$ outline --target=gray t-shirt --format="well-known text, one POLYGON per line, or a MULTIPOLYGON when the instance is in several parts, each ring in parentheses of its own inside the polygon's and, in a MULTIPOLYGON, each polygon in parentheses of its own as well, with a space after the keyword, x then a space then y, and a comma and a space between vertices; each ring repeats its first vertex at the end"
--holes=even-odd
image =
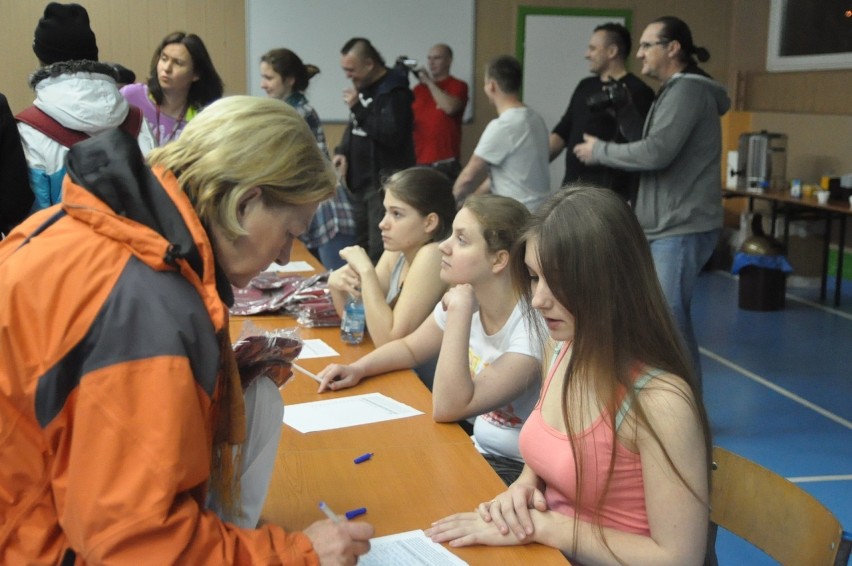
POLYGON ((548 130, 541 116, 527 106, 507 109, 488 124, 473 153, 490 164, 491 193, 513 198, 521 202, 531 211, 535 211, 550 193, 548 130))

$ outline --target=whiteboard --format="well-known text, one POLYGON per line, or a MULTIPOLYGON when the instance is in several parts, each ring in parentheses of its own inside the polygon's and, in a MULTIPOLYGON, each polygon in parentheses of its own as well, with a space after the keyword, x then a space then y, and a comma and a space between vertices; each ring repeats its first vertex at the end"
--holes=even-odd
MULTIPOLYGON (((438 43, 446 43, 453 49, 454 57, 451 74, 467 82, 472 93, 474 82, 474 46, 475 0, 278 0, 246 0, 247 80, 250 95, 266 96, 260 88, 259 58, 269 49, 286 47, 295 52, 307 64, 314 64, 322 71, 310 81, 306 95, 324 122, 346 122, 350 114, 342 99, 343 88, 352 87, 340 68, 340 50, 347 40, 355 36, 368 38, 385 59, 388 66, 392 66, 399 55, 407 55, 425 66, 428 49, 438 43)), ((471 96, 465 114, 465 121, 471 121, 473 114, 473 96, 471 96)), ((410 76, 412 88, 417 82, 410 76)))
MULTIPOLYGON (((550 130, 555 127, 564 113, 576 86, 579 81, 591 75, 584 57, 594 28, 608 22, 620 23, 630 29, 630 13, 626 11, 609 11, 523 8, 519 8, 519 23, 523 33, 519 35, 518 56, 522 61, 524 70, 523 89, 524 103, 539 113, 544 119, 550 130)), ((565 151, 572 151, 567 147, 550 165, 552 191, 558 189, 561 185, 565 169, 565 151)), ((634 45, 639 41, 633 38, 634 45)))

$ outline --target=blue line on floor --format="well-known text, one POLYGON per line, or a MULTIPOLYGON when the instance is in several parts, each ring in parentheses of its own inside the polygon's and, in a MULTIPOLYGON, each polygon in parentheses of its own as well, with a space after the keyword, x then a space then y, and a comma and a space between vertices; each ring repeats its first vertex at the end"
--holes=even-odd
POLYGON ((792 477, 786 478, 793 483, 810 483, 819 482, 842 481, 852 480, 852 474, 846 474, 842 475, 834 475, 812 476, 792 477))
POLYGON ((829 313, 852 321, 852 314, 823 304, 799 297, 793 294, 787 293, 786 298, 829 313))
POLYGON ((841 417, 785 389, 729 360, 718 355, 702 347, 699 349, 701 353, 739 373, 745 377, 750 379, 786 397, 851 430, 852 430, 852 422, 841 417))

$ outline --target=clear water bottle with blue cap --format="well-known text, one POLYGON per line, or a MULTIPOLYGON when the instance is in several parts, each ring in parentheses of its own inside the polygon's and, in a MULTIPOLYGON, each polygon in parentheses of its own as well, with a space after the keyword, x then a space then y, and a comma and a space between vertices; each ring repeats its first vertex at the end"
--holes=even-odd
POLYGON ((344 314, 341 325, 341 338, 344 342, 354 345, 360 344, 363 340, 366 322, 364 306, 360 296, 357 297, 349 295, 344 307, 344 314))

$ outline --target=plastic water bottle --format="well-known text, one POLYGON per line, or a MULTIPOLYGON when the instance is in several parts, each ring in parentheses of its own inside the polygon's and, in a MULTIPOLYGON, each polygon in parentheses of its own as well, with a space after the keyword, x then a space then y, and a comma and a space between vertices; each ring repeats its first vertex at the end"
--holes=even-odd
POLYGON ((790 195, 793 198, 802 198, 802 183, 800 179, 793 179, 791 184, 790 195))
POLYGON ((363 303, 360 297, 355 297, 350 295, 345 303, 344 314, 341 325, 341 338, 344 342, 354 345, 360 344, 363 340, 366 321, 365 320, 365 312, 363 303))

